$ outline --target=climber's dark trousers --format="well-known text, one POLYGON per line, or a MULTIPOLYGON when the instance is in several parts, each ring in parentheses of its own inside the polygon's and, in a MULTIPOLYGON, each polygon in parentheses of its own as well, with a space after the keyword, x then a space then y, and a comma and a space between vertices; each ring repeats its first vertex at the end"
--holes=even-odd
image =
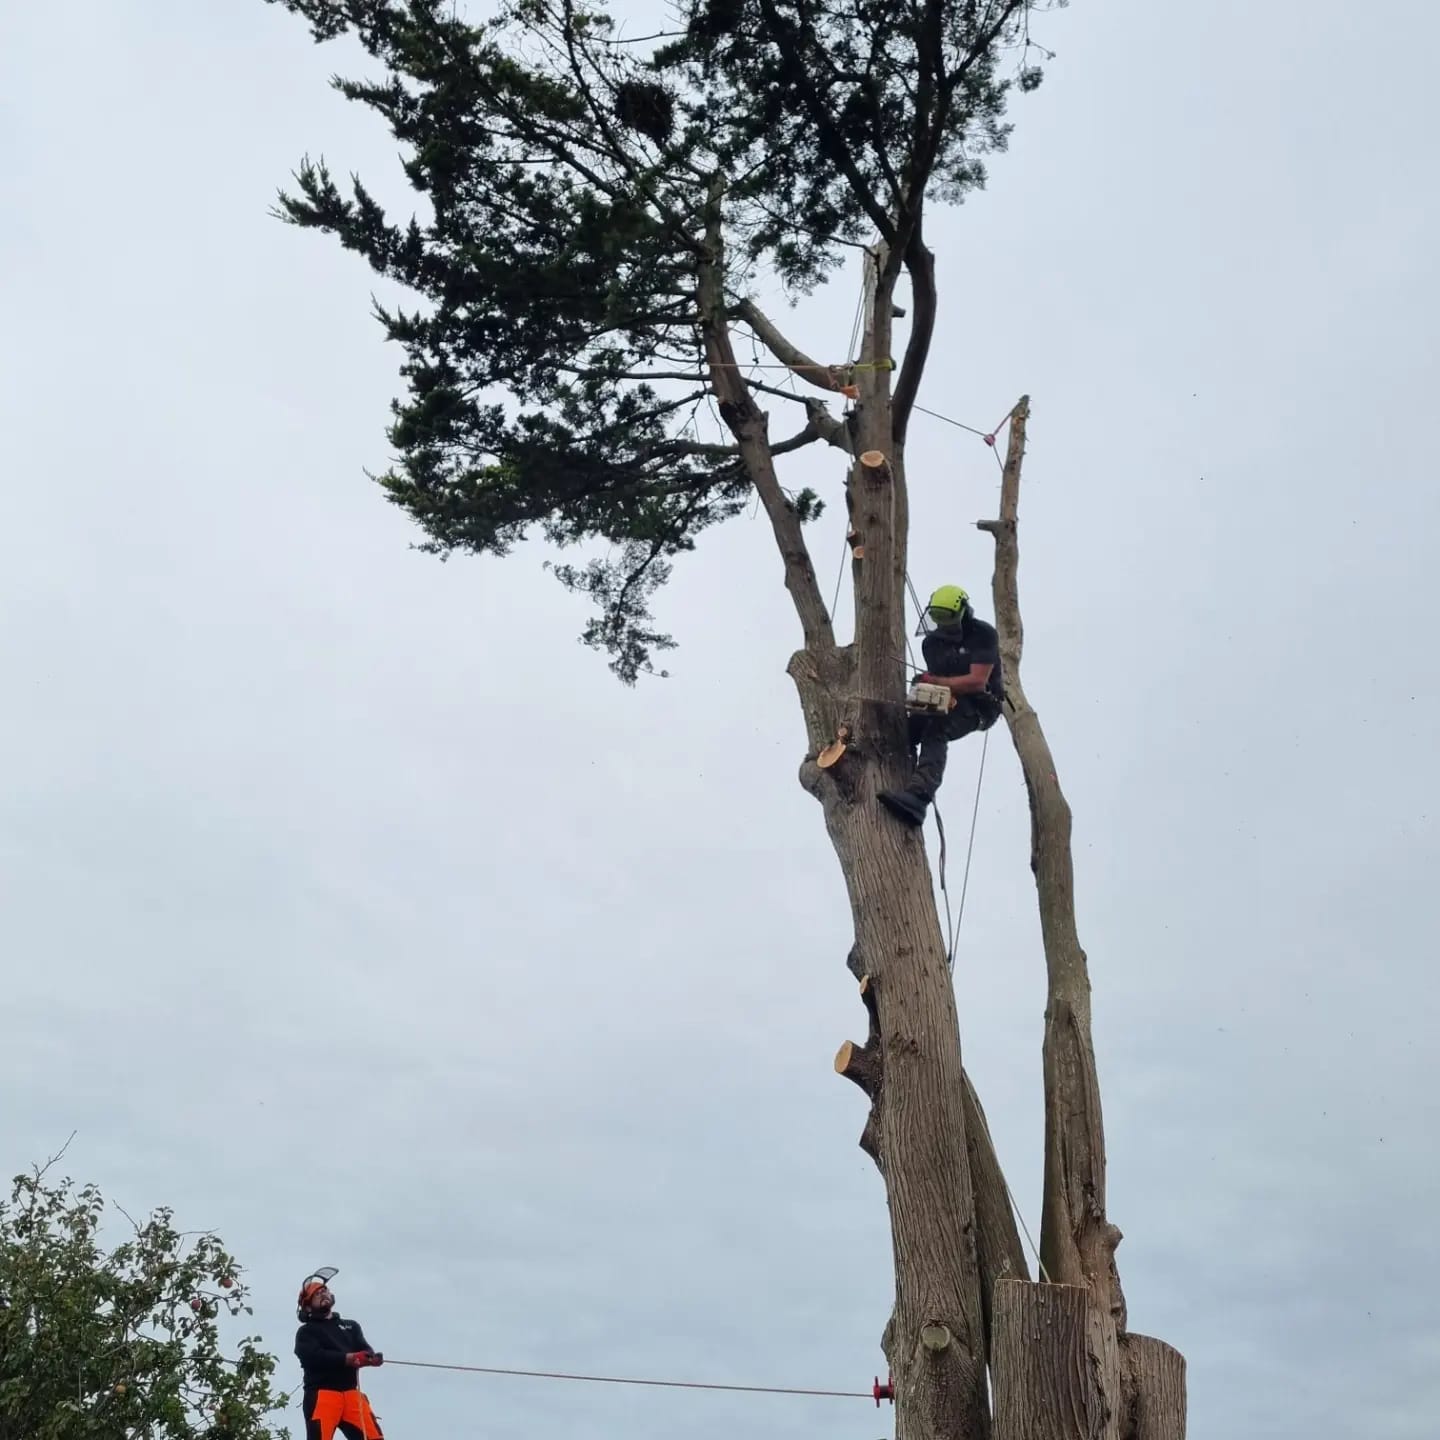
POLYGON ((909 740, 912 750, 918 750, 917 762, 905 789, 927 803, 933 801, 943 779, 949 743, 992 726, 1001 714, 999 704, 987 695, 960 697, 954 709, 944 716, 910 715, 909 720, 909 740))

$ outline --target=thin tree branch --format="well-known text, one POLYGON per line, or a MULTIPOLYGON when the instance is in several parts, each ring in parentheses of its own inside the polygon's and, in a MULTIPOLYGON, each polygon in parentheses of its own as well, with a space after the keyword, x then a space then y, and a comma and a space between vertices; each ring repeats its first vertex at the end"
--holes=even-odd
POLYGON ((707 204, 704 255, 697 272, 697 298, 702 320, 702 331, 721 417, 736 439, 745 465, 768 516, 783 563, 785 580, 798 616, 807 648, 833 650, 835 643, 831 620, 821 592, 798 516, 779 483, 766 430, 766 420, 738 368, 725 312, 722 212, 723 180, 718 174, 712 182, 707 204))
POLYGON ((937 303, 934 256, 924 242, 920 218, 918 214, 907 247, 906 268, 911 281, 914 310, 910 331, 892 402, 892 423, 897 444, 903 444, 929 355, 936 321, 937 303))
POLYGON ((792 343, 751 299, 745 298, 735 307, 735 316, 747 324, 775 358, 790 369, 796 376, 823 390, 833 393, 841 393, 842 384, 827 366, 817 363, 792 343))
MULTIPOLYGON (((742 453, 739 445, 727 445, 680 439, 664 442, 654 447, 650 453, 670 455, 688 455, 718 458, 740 457, 742 453)), ((770 454, 775 455, 791 453, 826 438, 818 429, 807 422, 806 426, 787 439, 773 443, 770 447, 770 454)))

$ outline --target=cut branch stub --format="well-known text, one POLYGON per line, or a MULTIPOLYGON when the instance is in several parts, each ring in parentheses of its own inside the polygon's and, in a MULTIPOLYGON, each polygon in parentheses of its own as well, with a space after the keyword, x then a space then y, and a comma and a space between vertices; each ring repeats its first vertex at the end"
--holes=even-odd
POLYGON ((938 1324, 922 1327, 921 1334, 921 1341, 926 1350, 935 1353, 941 1352, 951 1344, 952 1336, 948 1328, 943 1325, 938 1324))
POLYGON ((859 993, 870 1020, 872 1036, 878 1034, 878 1008, 875 983, 872 976, 866 974, 859 981, 859 993))
POLYGON ((873 449, 864 451, 859 458, 867 480, 874 485, 889 483, 892 478, 890 463, 883 451, 873 449))
POLYGON ((851 730, 847 725, 841 725, 833 742, 820 751, 816 759, 816 763, 820 769, 828 769, 834 766, 846 752, 851 730))
MULTIPOLYGON (((835 1071, 859 1086, 871 1100, 871 1106, 859 1143, 883 1174, 880 1107, 884 1072, 884 1065, 875 982, 867 973, 859 979, 859 992, 868 1014, 868 1039, 863 1047, 850 1040, 842 1044, 835 1058, 835 1071)), ((852 949, 851 958, 852 964, 859 958, 852 949)))
POLYGON ((835 1058, 834 1067, 837 1073, 857 1084, 872 1099, 878 1091, 881 1078, 881 1064, 879 1054, 869 1048, 848 1040, 840 1046, 835 1058))

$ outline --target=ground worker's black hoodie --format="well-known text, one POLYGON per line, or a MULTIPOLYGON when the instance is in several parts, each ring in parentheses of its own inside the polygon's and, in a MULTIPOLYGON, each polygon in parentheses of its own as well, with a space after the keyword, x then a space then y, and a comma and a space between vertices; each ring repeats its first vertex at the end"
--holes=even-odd
POLYGON ((297 1330, 294 1352, 300 1361, 306 1390, 348 1391, 358 1387, 358 1371, 344 1361, 346 1354, 371 1349, 358 1322, 344 1319, 333 1312, 328 1318, 307 1320, 297 1330))

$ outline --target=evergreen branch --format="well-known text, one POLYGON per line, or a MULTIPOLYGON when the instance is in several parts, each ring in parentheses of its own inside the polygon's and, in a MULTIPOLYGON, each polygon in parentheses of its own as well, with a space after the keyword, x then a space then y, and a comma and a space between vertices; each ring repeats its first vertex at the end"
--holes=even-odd
POLYGON ((821 98, 788 25, 776 8, 775 0, 758 0, 760 10, 766 21, 769 32, 782 54, 793 65, 797 92, 820 136, 823 149, 847 180, 853 197, 862 208, 882 237, 888 242, 894 238, 895 226, 888 212, 879 204, 845 145, 832 113, 821 98))

